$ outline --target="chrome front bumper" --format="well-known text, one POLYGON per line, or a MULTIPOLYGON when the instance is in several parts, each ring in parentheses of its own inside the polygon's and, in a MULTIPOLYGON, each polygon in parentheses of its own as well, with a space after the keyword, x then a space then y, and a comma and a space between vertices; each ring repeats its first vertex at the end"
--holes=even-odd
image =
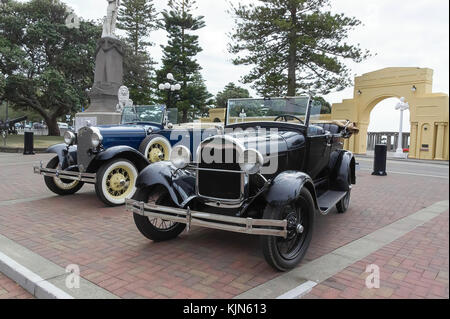
POLYGON ((127 198, 126 203, 126 210, 139 215, 151 218, 158 218, 169 221, 186 224, 188 232, 191 226, 197 226, 240 233, 255 235, 266 235, 287 238, 287 220, 270 220, 234 217, 193 211, 188 208, 184 209, 175 208, 157 205, 148 204, 127 198))
POLYGON ((39 165, 34 165, 33 170, 35 174, 39 174, 44 176, 55 177, 60 178, 58 179, 73 180, 80 181, 91 184, 96 184, 96 174, 90 173, 84 173, 54 169, 46 168, 43 167, 42 163, 39 165))

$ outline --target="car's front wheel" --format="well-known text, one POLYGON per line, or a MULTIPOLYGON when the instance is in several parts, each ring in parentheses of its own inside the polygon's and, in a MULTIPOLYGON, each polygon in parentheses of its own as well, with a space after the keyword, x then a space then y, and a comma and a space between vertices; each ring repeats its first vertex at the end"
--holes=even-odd
MULTIPOLYGON (((134 221, 139 231, 147 238, 155 242, 171 240, 175 238, 182 233, 186 226, 185 224, 178 223, 165 220, 159 218, 147 217, 134 213, 134 221)), ((163 187, 158 187, 155 189, 139 189, 133 199, 147 203, 148 203, 170 207, 176 207, 170 196, 169 192, 163 187)))
POLYGON ((275 207, 268 205, 265 210, 263 216, 264 219, 280 220, 287 220, 288 224, 287 228, 288 232, 287 238, 271 236, 261 236, 261 241, 263 253, 266 260, 271 266, 280 271, 286 271, 292 269, 297 266, 305 255, 311 241, 313 230, 315 209, 313 199, 310 193, 307 189, 303 188, 297 201, 289 205, 282 207, 275 207))
MULTIPOLYGON (((72 195, 79 191, 83 186, 84 183, 80 181, 61 179, 56 177, 44 176, 44 180, 47 187, 53 192, 59 195, 65 196, 68 195, 72 195)), ((57 156, 50 160, 46 167, 52 169, 57 169, 59 162, 59 158, 57 156)))
POLYGON ((135 165, 128 160, 119 158, 120 159, 114 159, 107 162, 101 166, 97 173, 97 178, 95 188, 98 197, 108 206, 119 206, 125 204, 125 200, 133 197, 136 191, 135 183, 138 176, 138 171, 135 165))

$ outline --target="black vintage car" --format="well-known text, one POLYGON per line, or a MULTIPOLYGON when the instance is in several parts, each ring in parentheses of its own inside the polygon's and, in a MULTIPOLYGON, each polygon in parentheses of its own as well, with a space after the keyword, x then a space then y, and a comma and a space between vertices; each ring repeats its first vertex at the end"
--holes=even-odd
POLYGON ((263 253, 269 264, 282 272, 297 266, 305 254, 312 237, 314 218, 317 213, 326 215, 336 207, 338 213, 344 213, 349 206, 352 184, 356 184, 355 171, 355 161, 353 153, 343 150, 343 139, 351 136, 355 129, 352 123, 320 121, 321 105, 308 97, 230 100, 228 104, 225 133, 204 139, 194 154, 195 162, 190 161, 191 155, 189 150, 182 145, 174 146, 170 160, 149 165, 138 177, 136 185, 138 189, 133 199, 127 201, 127 210, 133 212, 136 226, 143 235, 153 241, 163 241, 177 237, 185 228, 189 229, 192 225, 247 234, 260 235, 263 253))

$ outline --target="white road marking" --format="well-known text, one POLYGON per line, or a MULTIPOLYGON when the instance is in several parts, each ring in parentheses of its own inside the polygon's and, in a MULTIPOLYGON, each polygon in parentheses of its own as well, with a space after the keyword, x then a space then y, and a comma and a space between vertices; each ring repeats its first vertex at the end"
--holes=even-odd
POLYGON ((305 295, 311 291, 317 284, 316 282, 312 281, 308 281, 295 288, 276 298, 277 299, 294 299, 299 298, 305 295))
MULTIPOLYGON (((449 176, 430 175, 428 174, 411 173, 405 172, 391 171, 387 171, 388 174, 393 174, 410 175, 415 176, 428 177, 445 179, 449 179, 449 176)), ((369 169, 362 168, 359 170, 366 171, 371 171, 373 170, 369 169)))

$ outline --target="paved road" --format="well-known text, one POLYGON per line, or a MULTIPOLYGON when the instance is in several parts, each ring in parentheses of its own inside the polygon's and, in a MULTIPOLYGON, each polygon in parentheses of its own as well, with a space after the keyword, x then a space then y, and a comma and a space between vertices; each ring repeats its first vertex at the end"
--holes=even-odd
MULTIPOLYGON (((271 286, 271 296, 281 296, 293 287, 318 278, 316 274, 325 274, 314 267, 319 262, 331 267, 349 265, 330 261, 329 257, 341 256, 347 261, 346 253, 356 254, 355 250, 365 236, 378 236, 380 231, 388 233, 393 224, 402 221, 401 230, 408 231, 404 223, 405 219, 423 209, 448 198, 448 168, 427 163, 388 163, 389 175, 383 178, 371 176, 372 163, 370 159, 358 160, 362 167, 357 173, 357 184, 352 191, 351 206, 346 214, 338 214, 334 211, 327 216, 316 215, 314 234, 311 244, 299 269, 314 269, 308 276, 288 278, 289 285, 278 285, 270 281, 279 277, 284 283, 287 279, 271 268, 265 261, 261 252, 259 238, 251 236, 194 227, 189 234, 183 233, 175 240, 156 244, 148 240, 137 231, 132 215, 126 212, 123 207, 106 207, 98 200, 92 185, 85 185, 77 195, 63 197, 54 195, 46 188, 42 177, 32 173, 32 165, 42 160, 45 164, 54 154, 39 154, 32 156, 24 156, 20 154, 0 154, 0 240, 14 242, 14 250, 0 241, 0 251, 61 290, 71 293, 65 285, 65 278, 54 274, 58 274, 69 265, 79 265, 82 283, 79 293, 90 294, 96 285, 96 291, 107 291, 121 298, 231 298, 239 296, 260 286, 271 286), (36 254, 45 264, 35 262, 36 254), (402 170, 402 174, 394 174, 390 171, 402 170), (89 281, 93 284, 85 288, 85 281, 89 281), (23 256, 35 256, 25 260, 23 256)), ((419 292, 427 297, 434 296, 448 297, 448 276, 431 274, 425 270, 440 271, 448 268, 448 230, 433 227, 432 232, 443 237, 421 237, 446 246, 431 246, 419 243, 413 249, 419 261, 430 260, 430 266, 420 264, 420 271, 368 259, 360 263, 364 267, 359 271, 357 287, 364 285, 367 276, 364 272, 368 262, 379 264, 382 275, 404 268, 408 271, 404 281, 415 289, 426 280, 426 284, 430 284, 430 292, 419 292), (411 278, 421 271, 427 278, 411 278)), ((378 297, 389 298, 389 294, 396 295, 401 292, 380 290, 378 297)), ((432 215, 418 216, 414 215, 415 219, 422 222, 432 215)), ((447 219, 431 227, 449 224, 447 219)), ((370 244, 371 250, 378 249, 380 245, 370 244)), ((384 261, 391 257, 384 254, 379 257, 384 261)), ((325 273, 330 276, 340 269, 325 273)), ((414 290, 411 297, 420 294, 414 290)), ((408 240, 412 245, 415 240, 408 240)))
MULTIPOLYGON (((423 163, 407 161, 389 160, 387 162, 387 174, 397 174, 430 177, 449 179, 449 166, 442 164, 435 164, 427 162, 423 163)), ((361 157, 357 157, 357 161, 359 164, 360 170, 373 172, 373 159, 369 158, 361 157)))

